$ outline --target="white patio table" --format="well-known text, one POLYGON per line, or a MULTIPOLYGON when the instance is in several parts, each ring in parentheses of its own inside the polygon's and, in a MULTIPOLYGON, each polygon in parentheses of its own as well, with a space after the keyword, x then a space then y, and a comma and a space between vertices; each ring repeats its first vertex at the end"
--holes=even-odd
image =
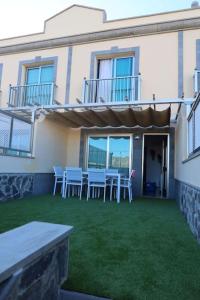
MULTIPOLYGON (((106 173, 106 177, 108 178, 112 178, 117 179, 117 203, 120 203, 120 190, 121 174, 119 173, 106 173)), ((88 171, 84 171, 81 173, 85 176, 88 176, 88 171)), ((64 187, 62 190, 62 196, 64 199, 64 187)), ((66 170, 63 175, 64 177, 65 175, 66 170)))
MULTIPOLYGON (((117 179, 117 203, 120 203, 120 190, 121 174, 119 173, 111 173, 113 172, 109 173, 110 172, 106 173, 106 177, 108 178, 112 178, 117 179)), ((88 172, 86 171, 81 172, 84 174, 82 175, 88 176, 88 172)))

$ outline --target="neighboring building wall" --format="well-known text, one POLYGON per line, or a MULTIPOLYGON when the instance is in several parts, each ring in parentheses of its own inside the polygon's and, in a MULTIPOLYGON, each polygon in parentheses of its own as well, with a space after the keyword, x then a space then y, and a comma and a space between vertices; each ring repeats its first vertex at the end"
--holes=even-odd
POLYGON ((45 121, 36 123, 34 136, 35 144, 33 152, 33 158, 28 158, 5 156, 0 156, 0 201, 4 201, 8 198, 20 198, 28 194, 41 194, 51 192, 53 188, 53 184, 54 180, 52 172, 53 172, 53 166, 58 165, 65 166, 67 159, 67 141, 68 131, 64 125, 53 121, 45 120, 45 121))
POLYGON ((184 215, 189 225, 191 230, 200 242, 200 178, 199 174, 200 166, 200 152, 188 158, 187 149, 187 126, 186 109, 184 106, 181 111, 175 133, 176 146, 175 151, 175 168, 176 190, 176 196, 180 209, 184 215))
MULTIPOLYGON (((185 97, 189 97, 194 96, 194 77, 193 79, 194 74, 194 70, 196 67, 200 68, 200 62, 198 65, 197 58, 197 42, 200 38, 200 30, 190 30, 188 31, 184 31, 183 38, 183 48, 184 68, 184 95, 185 97)), ((199 63, 200 61, 200 54, 199 52, 198 57, 199 63)))
POLYGON ((184 215, 187 221, 192 232, 199 242, 200 242, 200 187, 197 187, 177 180, 176 185, 176 191, 178 203, 181 211, 184 215))
POLYGON ((200 187, 200 178, 199 174, 200 166, 200 155, 195 157, 191 158, 188 159, 187 148, 187 126, 186 109, 187 108, 183 107, 180 114, 175 132, 175 178, 180 181, 186 184, 198 187, 200 187))
POLYGON ((34 139, 34 143, 33 158, 25 158, 6 156, 0 156, 0 173, 51 173, 54 165, 62 165, 66 163, 67 151, 67 135, 68 131, 64 125, 53 121, 46 120, 41 123, 37 122, 35 128, 34 139))

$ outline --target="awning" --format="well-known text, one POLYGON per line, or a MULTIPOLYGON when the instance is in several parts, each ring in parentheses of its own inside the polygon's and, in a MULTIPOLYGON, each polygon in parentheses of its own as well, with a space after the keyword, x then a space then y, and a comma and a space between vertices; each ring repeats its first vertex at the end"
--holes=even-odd
POLYGON ((72 110, 68 111, 58 112, 49 112, 46 116, 47 119, 59 119, 65 122, 65 126, 73 128, 79 128, 83 127, 87 128, 98 127, 115 127, 127 127, 129 128, 139 126, 144 128, 153 126, 158 127, 162 127, 169 126, 170 124, 171 109, 169 106, 166 110, 159 111, 149 107, 143 110, 139 110, 131 108, 121 109, 108 108, 101 110, 92 109, 83 111, 72 110))
POLYGON ((190 105, 196 100, 192 98, 179 98, 175 99, 144 100, 128 102, 92 103, 85 103, 81 102, 63 105, 59 104, 39 106, 13 107, 1 108, 0 111, 11 116, 34 124, 37 119, 43 120, 45 118, 61 122, 67 127, 76 128, 89 128, 96 127, 100 128, 111 127, 115 128, 120 127, 127 127, 129 128, 138 126, 145 128, 154 126, 157 127, 165 127, 176 123, 182 105, 190 105))

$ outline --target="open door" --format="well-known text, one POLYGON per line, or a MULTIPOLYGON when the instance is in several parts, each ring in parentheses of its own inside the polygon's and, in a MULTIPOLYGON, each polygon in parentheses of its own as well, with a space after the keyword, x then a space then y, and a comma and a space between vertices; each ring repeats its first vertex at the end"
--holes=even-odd
POLYGON ((154 134, 145 134, 144 137, 143 163, 143 195, 146 196, 166 198, 168 197, 168 171, 169 173, 168 166, 168 135, 154 134))
POLYGON ((168 157, 167 152, 168 154, 167 143, 167 138, 163 138, 162 145, 162 158, 163 156, 162 162, 161 179, 161 197, 166 198, 167 196, 167 173, 168 157))

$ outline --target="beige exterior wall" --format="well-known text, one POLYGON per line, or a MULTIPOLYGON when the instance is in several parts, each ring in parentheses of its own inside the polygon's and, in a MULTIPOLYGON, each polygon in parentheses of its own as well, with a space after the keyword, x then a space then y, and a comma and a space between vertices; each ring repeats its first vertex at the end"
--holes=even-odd
POLYGON ((196 67, 196 40, 200 38, 200 29, 197 30, 185 31, 184 32, 184 87, 185 97, 189 97, 189 96, 193 95, 193 79, 194 71, 196 67))
MULTIPOLYGON (((177 31, 172 33, 169 33, 116 40, 73 46, 72 59, 70 92, 69 103, 75 103, 77 98, 81 99, 82 95, 83 81, 83 77, 89 78, 90 74, 91 52, 109 50, 113 47, 124 48, 140 47, 139 70, 141 73, 141 100, 151 100, 154 93, 157 99, 164 98, 177 98, 178 94, 178 68, 177 64, 178 52, 178 35, 177 31)), ((3 63, 3 72, 1 88, 2 92, 2 101, 1 105, 5 107, 8 101, 8 96, 9 84, 16 85, 18 74, 19 62, 23 60, 31 60, 40 55, 43 58, 54 56, 58 56, 57 76, 56 80, 57 88, 56 100, 63 104, 65 103, 66 83, 66 77, 68 58, 68 48, 63 47, 54 49, 29 52, 4 56, 0 56, 0 63, 3 63)), ((189 70, 188 71, 192 78, 193 67, 188 66, 189 70)), ((190 90, 190 96, 192 96, 192 92, 190 90)))
MULTIPOLYGON (((75 103, 77 98, 81 99, 82 95, 83 81, 84 77, 89 78, 90 74, 91 53, 94 51, 109 50, 113 47, 125 48, 140 47, 139 70, 141 73, 142 82, 141 83, 141 100, 147 100, 152 99, 152 95, 155 94, 157 99, 162 98, 177 98, 178 94, 178 68, 173 66, 177 66, 178 47, 177 40, 177 32, 157 35, 144 36, 133 38, 94 43, 76 46, 73 47, 72 58, 70 93, 70 103, 75 103)), ((1 106, 6 106, 8 101, 9 84, 16 85, 17 83, 19 62, 23 60, 31 60, 40 55, 43 58, 54 56, 58 56, 58 61, 56 81, 57 87, 56 100, 63 104, 65 103, 66 83, 66 77, 68 58, 68 48, 63 47, 54 49, 29 52, 4 56, 0 56, 0 63, 3 63, 3 72, 1 88, 2 92, 1 102, 1 106)), ((192 75, 191 67, 188 72, 192 75)))
POLYGON ((197 157, 187 161, 188 156, 187 151, 187 128, 186 113, 186 109, 184 106, 179 117, 178 122, 175 133, 175 178, 181 181, 194 186, 200 187, 200 178, 199 174, 200 166, 200 156, 197 157))
POLYGON ((178 70, 177 66, 178 50, 178 32, 173 33, 169 33, 157 35, 144 36, 132 38, 107 41, 76 46, 73 47, 72 71, 71 76, 70 102, 74 103, 76 98, 81 98, 82 93, 83 77, 89 78, 90 72, 91 52, 109 50, 113 47, 124 48, 140 47, 139 70, 141 73, 141 100, 151 100, 153 94, 156 94, 156 98, 177 98, 178 94, 178 70))
MULTIPOLYGON (((58 57, 57 69, 56 78, 56 83, 58 87, 56 90, 56 100, 63 104, 65 100, 66 86, 66 75, 67 71, 68 53, 68 48, 64 47, 65 48, 61 48, 45 50, 36 51, 11 55, 0 56, 0 64, 3 63, 3 71, 1 85, 1 89, 2 93, 0 107, 6 107, 8 102, 9 85, 17 85, 19 65, 20 61, 27 61, 35 59, 35 57, 40 56, 42 59, 50 57, 58 57)), ((22 69, 22 81, 21 85, 25 83, 25 66, 22 69)), ((32 63, 31 66, 35 66, 32 63)))
MULTIPOLYGON (((173 99, 178 97, 178 31, 163 33, 116 39, 72 46, 72 61, 70 77, 70 83, 69 104, 75 104, 77 99, 82 97, 83 77, 89 78, 90 74, 91 52, 109 50, 113 47, 124 48, 140 47, 139 60, 139 69, 142 78, 141 89, 141 100, 151 100, 154 93, 157 99, 167 98, 173 99)), ((74 6, 70 9, 65 11, 46 21, 45 26, 45 32, 33 35, 10 39, 0 40, 0 47, 35 41, 47 40, 52 38, 105 30, 168 21, 199 17, 200 9, 192 9, 176 12, 112 21, 103 21, 104 12, 100 10, 94 10, 74 6)), ((50 172, 55 164, 79 166, 80 140, 80 130, 68 130, 63 125, 45 120, 44 122, 36 124, 34 159, 10 157, 0 157, 0 172, 50 172)), ((1 107, 7 107, 9 84, 17 85, 19 62, 25 60, 32 60, 37 56, 43 58, 57 56, 58 60, 56 81, 57 89, 56 100, 63 104, 65 103, 68 60, 68 47, 64 47, 7 55, 0 55, 0 61, 3 65, 3 74, 1 84, 1 107)), ((182 161, 187 158, 187 137, 186 118, 182 114, 182 118, 178 125, 176 131, 175 175, 177 179, 200 187, 200 181, 198 173, 200 158, 194 159, 183 164, 182 161)), ((193 97, 193 76, 196 65, 196 40, 200 38, 200 29, 183 31, 183 81, 185 97, 193 97)))
POLYGON ((80 130, 78 129, 70 129, 68 130, 67 141, 67 157, 66 161, 65 166, 72 166, 77 167, 79 166, 79 162, 80 144, 80 130))
MULTIPOLYGON (((183 107, 177 123, 175 134, 175 178, 181 181, 189 184, 195 186, 200 186, 200 178, 199 174, 200 162, 200 156, 196 157, 192 159, 188 160, 187 141, 188 132, 187 131, 187 122, 186 107, 183 107)), ((184 31, 183 36, 183 49, 184 71, 184 91, 185 97, 192 97, 194 92, 193 87, 194 82, 193 81, 194 70, 196 67, 196 40, 200 38, 200 30, 192 30, 188 31, 184 31)))
POLYGON ((34 142, 33 158, 22 158, 6 156, 0 156, 0 173, 47 173, 52 172, 53 165, 66 165, 67 157, 67 146, 68 142, 67 138, 68 134, 68 130, 61 124, 47 120, 42 121, 44 122, 37 122, 35 127, 34 142))
POLYGON ((28 158, 5 156, 0 156, 0 173, 51 173, 53 166, 57 165, 66 166, 79 166, 80 138, 80 130, 68 129, 65 126, 62 122, 58 122, 52 121, 46 119, 41 122, 36 121, 34 136, 34 141, 33 158, 28 158))
MULTIPOLYGON (((152 94, 155 94, 157 99, 164 98, 177 98, 178 94, 178 32, 166 33, 111 40, 73 46, 72 57, 72 63, 69 101, 74 104, 77 99, 82 97, 83 77, 89 78, 91 53, 95 51, 105 50, 109 50, 113 47, 123 48, 140 47, 139 71, 141 72, 142 84, 141 98, 145 100, 152 99, 152 94)), ((49 39, 53 37, 66 36, 92 31, 97 31, 123 27, 167 21, 193 17, 198 17, 200 9, 192 9, 169 13, 160 14, 143 17, 139 17, 115 21, 103 22, 103 11, 99 10, 84 8, 78 6, 74 6, 70 9, 65 11, 46 21, 45 26, 45 32, 42 39, 49 39), (79 23, 75 21, 78 15, 79 23)), ((23 60, 31 60, 40 55, 42 58, 54 56, 58 56, 57 79, 56 77, 57 91, 56 100, 63 104, 65 103, 66 83, 66 77, 68 58, 68 47, 34 51, 9 55, 0 55, 0 64, 3 63, 3 73, 1 87, 2 92, 1 97, 1 106, 6 106, 8 99, 9 84, 16 85, 17 81, 19 62, 23 60)), ((196 30, 192 30, 184 31, 184 91, 186 97, 192 97, 194 93, 193 90, 193 78, 196 56, 196 40, 200 35, 200 29, 196 30)), ((3 40, 0 41, 0 47, 11 44, 17 44, 19 39, 22 42, 27 42, 40 40, 41 34, 37 35, 38 34, 19 38, 3 40)))
POLYGON ((103 10, 87 8, 88 7, 82 7, 78 5, 75 5, 65 10, 45 21, 44 27, 44 31, 39 33, 24 36, 5 39, 0 40, 0 45, 3 46, 12 45, 29 42, 43 40, 51 38, 74 35, 83 33, 87 33, 101 31, 118 28, 123 28, 131 26, 135 26, 147 24, 157 23, 165 21, 169 21, 185 19, 199 17, 199 13, 200 9, 196 8, 177 11, 167 12, 162 13, 136 17, 118 20, 104 20, 105 16, 105 12, 103 10))

